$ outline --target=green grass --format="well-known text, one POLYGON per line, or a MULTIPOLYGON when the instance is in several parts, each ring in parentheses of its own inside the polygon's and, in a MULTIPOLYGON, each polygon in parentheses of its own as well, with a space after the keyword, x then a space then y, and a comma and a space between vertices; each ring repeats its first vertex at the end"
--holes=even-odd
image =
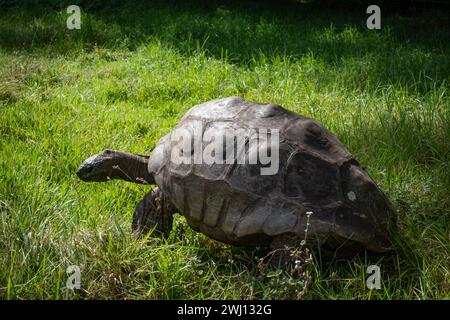
POLYGON ((429 25, 421 18, 385 13, 382 17, 382 31, 370 31, 365 28, 366 11, 335 10, 315 4, 295 4, 278 7, 264 2, 236 4, 216 1, 201 7, 197 1, 154 2, 145 6, 139 2, 83 11, 81 31, 65 29, 66 11, 58 7, 10 8, 0 13, 0 299, 116 299, 295 298, 300 282, 284 273, 262 278, 257 267, 257 257, 261 252, 234 248, 218 243, 192 231, 181 216, 177 215, 172 233, 167 241, 133 241, 129 235, 133 208, 149 188, 118 181, 100 184, 83 184, 74 174, 78 165, 88 156, 107 148, 146 154, 153 148, 158 138, 169 132, 192 105, 215 98, 236 95, 255 101, 277 103, 289 109, 314 118, 334 132, 380 185, 398 209, 397 252, 387 256, 370 256, 363 254, 350 260, 315 261, 312 273, 314 280, 306 292, 305 299, 448 299, 450 290, 450 173, 450 98, 449 93, 450 59, 449 29, 438 27, 439 13, 431 13, 429 25), (371 263, 381 266, 382 290, 368 290, 365 285, 366 269, 371 263), (66 267, 80 265, 82 290, 66 290, 66 267))

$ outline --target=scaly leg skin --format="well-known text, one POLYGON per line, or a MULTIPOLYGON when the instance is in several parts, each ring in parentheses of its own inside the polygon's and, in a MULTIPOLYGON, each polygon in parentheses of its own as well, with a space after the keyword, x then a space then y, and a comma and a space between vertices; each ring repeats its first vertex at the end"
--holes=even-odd
POLYGON ((152 236, 161 237, 167 237, 169 234, 172 228, 174 208, 170 201, 166 198, 158 188, 156 188, 145 195, 143 199, 137 205, 133 216, 132 229, 133 238, 138 238, 145 235, 152 230, 153 230, 152 236))

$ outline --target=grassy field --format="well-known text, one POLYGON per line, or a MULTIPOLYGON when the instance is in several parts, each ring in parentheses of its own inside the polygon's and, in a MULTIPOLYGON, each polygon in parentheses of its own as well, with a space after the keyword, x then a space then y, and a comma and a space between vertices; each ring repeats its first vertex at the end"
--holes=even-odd
POLYGON ((261 102, 273 102, 319 121, 335 133, 379 184, 398 209, 398 232, 395 236, 397 252, 386 256, 361 255, 349 260, 323 261, 316 257, 310 269, 313 281, 304 294, 304 299, 448 299, 450 290, 450 94, 450 29, 442 24, 446 15, 434 12, 413 16, 382 12, 382 30, 367 30, 365 10, 338 10, 314 3, 277 6, 262 2, 230 2, 212 1, 207 5, 194 1, 153 1, 146 5, 132 1, 120 6, 117 2, 102 9, 98 5, 82 11, 82 30, 66 30, 66 9, 54 6, 11 7, 0 11, 0 299, 231 299, 295 299, 302 287, 301 281, 285 272, 272 272, 262 277, 256 263, 262 253, 223 245, 191 230, 181 216, 177 215, 173 231, 167 240, 131 240, 130 228, 133 209, 149 188, 118 181, 95 184, 82 183, 75 175, 76 168, 85 158, 106 148, 148 154, 160 137, 169 132, 191 106, 210 99, 234 95, 261 102), (375 263, 381 268, 382 290, 366 289, 366 267, 375 263), (66 268, 77 264, 81 269, 81 290, 68 290, 66 268))

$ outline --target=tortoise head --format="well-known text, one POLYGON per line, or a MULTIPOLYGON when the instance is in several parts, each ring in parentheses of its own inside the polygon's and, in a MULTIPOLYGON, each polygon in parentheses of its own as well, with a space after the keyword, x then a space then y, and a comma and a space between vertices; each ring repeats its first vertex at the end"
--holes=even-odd
POLYGON ((88 158, 83 162, 76 172, 77 176, 82 180, 88 182, 100 182, 107 181, 111 179, 115 178, 118 168, 116 168, 117 162, 117 158, 115 155, 116 151, 107 149, 99 153, 88 158))

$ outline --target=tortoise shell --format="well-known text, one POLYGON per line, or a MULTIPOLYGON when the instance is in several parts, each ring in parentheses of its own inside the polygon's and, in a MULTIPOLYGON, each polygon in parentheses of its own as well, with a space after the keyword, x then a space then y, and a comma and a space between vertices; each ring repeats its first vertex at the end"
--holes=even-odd
MULTIPOLYGON (((377 252, 387 251, 391 245, 387 230, 388 224, 395 215, 395 211, 388 199, 345 147, 334 135, 316 121, 287 110, 277 104, 257 104, 238 97, 230 97, 211 101, 195 106, 189 110, 172 132, 160 139, 149 160, 149 170, 163 194, 170 199, 192 228, 216 240, 237 245, 262 246, 269 244, 278 237, 304 238, 308 220, 307 237, 323 247, 334 249, 345 244, 361 246, 377 252), (223 143, 223 150, 215 150, 211 155, 224 160, 211 163, 196 161, 195 144, 212 132, 218 137, 238 139, 245 145, 239 151, 235 144, 223 143), (268 165, 238 161, 238 156, 248 159, 257 151, 253 146, 270 148, 274 142, 273 137, 278 141, 278 158, 276 171, 272 174, 261 174, 268 165), (191 162, 174 161, 174 155, 180 150, 180 137, 187 136, 200 138, 191 142, 191 162), (255 139, 260 139, 254 132, 266 132, 266 144, 251 143, 255 139)), ((204 151, 206 147, 200 146, 197 150, 204 151)))

